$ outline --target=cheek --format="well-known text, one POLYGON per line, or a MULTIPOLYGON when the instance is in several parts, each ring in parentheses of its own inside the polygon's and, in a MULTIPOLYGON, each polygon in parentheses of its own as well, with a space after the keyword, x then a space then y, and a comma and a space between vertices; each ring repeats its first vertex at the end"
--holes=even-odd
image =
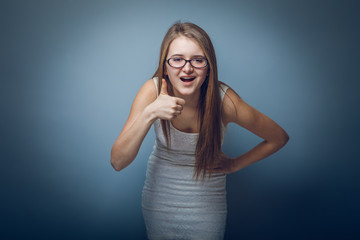
POLYGON ((166 71, 166 75, 168 75, 170 77, 175 77, 179 75, 180 71, 179 69, 168 69, 170 70, 166 71))
POLYGON ((208 72, 206 69, 205 71, 199 72, 198 75, 202 77, 200 78, 206 79, 207 75, 208 77, 208 72))
POLYGON ((172 85, 176 84, 177 72, 171 69, 170 70, 165 72, 167 73, 165 74, 170 82, 171 86, 172 85))

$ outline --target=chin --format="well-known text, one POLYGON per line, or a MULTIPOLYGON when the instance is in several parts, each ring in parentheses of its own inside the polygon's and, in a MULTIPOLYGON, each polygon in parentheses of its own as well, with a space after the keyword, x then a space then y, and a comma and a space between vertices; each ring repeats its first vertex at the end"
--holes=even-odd
POLYGON ((178 91, 180 95, 181 94, 183 96, 190 96, 194 94, 194 91, 178 91))

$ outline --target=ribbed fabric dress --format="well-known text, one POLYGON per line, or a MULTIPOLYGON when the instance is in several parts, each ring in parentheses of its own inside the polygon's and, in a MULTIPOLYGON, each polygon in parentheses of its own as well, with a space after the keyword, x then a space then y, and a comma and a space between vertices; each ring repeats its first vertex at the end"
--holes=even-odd
MULTIPOLYGON (((187 133, 180 131, 170 124, 170 128, 171 144, 170 149, 166 149, 166 142, 159 119, 154 122, 154 127, 156 138, 154 149, 149 158, 146 175, 146 180, 143 188, 142 197, 142 210, 145 222, 148 238, 152 240, 159 239, 170 240, 179 239, 214 240, 223 239, 224 235, 227 214, 226 191, 226 174, 213 174, 211 178, 203 183, 193 179, 195 160, 195 149, 198 137, 198 133, 187 133)), ((221 95, 222 100, 228 86, 221 85, 219 90, 221 95)), ((154 78, 156 87, 158 88, 158 79, 154 78)), ((222 124, 223 137, 226 129, 222 124)))

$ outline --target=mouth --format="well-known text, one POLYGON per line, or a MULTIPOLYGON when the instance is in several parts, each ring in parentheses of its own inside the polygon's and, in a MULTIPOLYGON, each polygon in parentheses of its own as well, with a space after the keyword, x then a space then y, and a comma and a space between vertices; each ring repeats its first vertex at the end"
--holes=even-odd
POLYGON ((194 77, 180 77, 181 81, 186 82, 191 82, 196 78, 194 77))

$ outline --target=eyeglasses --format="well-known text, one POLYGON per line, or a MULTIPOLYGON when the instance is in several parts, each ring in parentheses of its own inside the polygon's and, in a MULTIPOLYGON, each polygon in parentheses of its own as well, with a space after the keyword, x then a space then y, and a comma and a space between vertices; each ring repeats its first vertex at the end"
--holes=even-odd
POLYGON ((185 66, 187 62, 189 62, 191 66, 198 69, 205 68, 208 64, 208 62, 206 58, 195 58, 188 60, 185 59, 180 57, 173 57, 166 60, 166 62, 172 67, 177 68, 181 68, 185 66))

